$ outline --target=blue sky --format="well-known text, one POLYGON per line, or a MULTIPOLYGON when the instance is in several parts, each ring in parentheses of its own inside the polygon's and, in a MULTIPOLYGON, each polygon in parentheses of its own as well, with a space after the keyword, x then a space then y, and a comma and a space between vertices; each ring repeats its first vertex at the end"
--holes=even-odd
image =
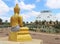
POLYGON ((60 0, 0 0, 0 18, 4 19, 3 20, 3 21, 8 20, 10 23, 10 18, 13 14, 14 15, 13 7, 14 8, 16 4, 17 3, 18 3, 21 10, 20 13, 21 16, 23 16, 23 21, 28 22, 26 21, 32 22, 30 21, 35 21, 37 16, 39 15, 41 11, 46 10, 50 10, 51 11, 53 16, 55 16, 52 18, 56 17, 59 22, 60 20, 60 0))

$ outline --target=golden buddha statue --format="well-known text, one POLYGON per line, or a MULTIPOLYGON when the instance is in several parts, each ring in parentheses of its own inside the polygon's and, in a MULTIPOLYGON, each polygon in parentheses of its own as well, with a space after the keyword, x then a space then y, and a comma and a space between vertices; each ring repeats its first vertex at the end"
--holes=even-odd
POLYGON ((23 21, 22 16, 19 16, 20 9, 17 3, 14 9, 14 14, 11 18, 10 20, 11 22, 10 23, 12 28, 10 33, 9 36, 9 40, 14 41, 20 41, 18 42, 25 41, 31 41, 32 39, 29 33, 29 28, 27 27, 23 27, 23 21))
POLYGON ((23 21, 22 16, 19 16, 20 9, 17 3, 14 9, 14 15, 12 16, 10 22, 11 20, 11 27, 12 27, 11 31, 16 31, 21 30, 19 28, 23 26, 23 23, 22 19, 23 21))
POLYGON ((21 28, 23 26, 23 22, 22 19, 23 21, 22 16, 19 16, 20 8, 19 8, 17 3, 14 9, 14 14, 11 18, 11 25, 12 27, 15 26, 19 25, 21 28))

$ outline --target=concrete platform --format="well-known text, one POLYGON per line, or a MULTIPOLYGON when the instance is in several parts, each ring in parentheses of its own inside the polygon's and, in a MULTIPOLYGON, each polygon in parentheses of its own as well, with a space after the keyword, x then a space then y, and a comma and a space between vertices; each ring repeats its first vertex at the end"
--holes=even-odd
POLYGON ((22 42, 18 42, 10 41, 9 42, 8 37, 0 37, 0 44, 43 44, 43 41, 41 40, 36 39, 32 39, 32 41, 22 42))

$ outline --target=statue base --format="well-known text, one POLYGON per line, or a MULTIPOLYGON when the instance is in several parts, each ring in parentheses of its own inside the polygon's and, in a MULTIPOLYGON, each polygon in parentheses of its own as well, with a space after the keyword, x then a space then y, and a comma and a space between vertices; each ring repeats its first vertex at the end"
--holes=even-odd
POLYGON ((32 41, 20 42, 9 41, 8 38, 9 37, 0 37, 0 44, 43 44, 43 41, 38 39, 32 39, 32 41))
POLYGON ((15 32, 10 32, 9 36, 9 40, 12 41, 22 42, 27 41, 31 41, 32 39, 29 33, 29 28, 25 27, 21 27, 19 31, 15 32))

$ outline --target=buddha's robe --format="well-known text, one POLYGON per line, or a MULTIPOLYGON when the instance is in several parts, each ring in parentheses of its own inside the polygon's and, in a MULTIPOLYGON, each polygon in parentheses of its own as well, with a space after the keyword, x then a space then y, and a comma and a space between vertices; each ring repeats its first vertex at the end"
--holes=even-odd
POLYGON ((11 23, 12 30, 15 31, 19 30, 19 27, 22 27, 23 25, 22 19, 23 21, 22 16, 17 15, 19 14, 15 14, 11 17, 10 22, 11 20, 10 24, 11 23))

